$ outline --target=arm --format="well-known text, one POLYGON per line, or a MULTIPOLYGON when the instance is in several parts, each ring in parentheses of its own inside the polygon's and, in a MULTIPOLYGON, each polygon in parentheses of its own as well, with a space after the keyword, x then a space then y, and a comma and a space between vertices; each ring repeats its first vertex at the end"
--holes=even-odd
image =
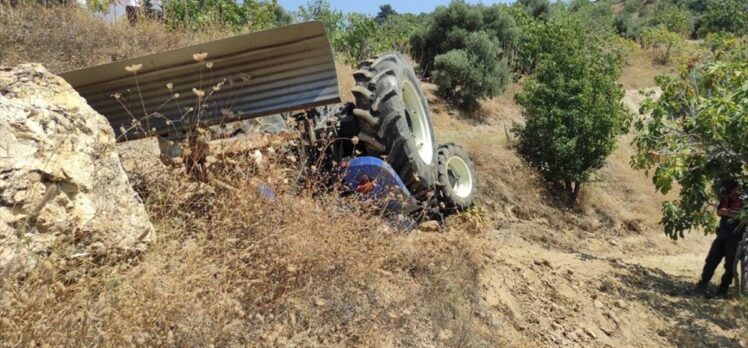
POLYGON ((720 217, 731 217, 735 215, 735 212, 727 208, 720 208, 719 210, 718 208, 717 215, 720 217))
POLYGON ((734 210, 731 208, 730 199, 726 196, 720 203, 717 210, 717 215, 720 217, 732 217, 736 216, 739 212, 739 211, 734 210))

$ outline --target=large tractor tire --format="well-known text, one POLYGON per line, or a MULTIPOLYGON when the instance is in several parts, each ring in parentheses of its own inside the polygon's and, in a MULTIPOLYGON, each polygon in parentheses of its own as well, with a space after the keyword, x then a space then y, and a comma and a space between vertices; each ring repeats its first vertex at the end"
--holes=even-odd
POLYGON ((356 101, 356 107, 352 114, 357 118, 359 126, 358 138, 365 148, 368 155, 375 156, 386 156, 387 161, 398 174, 412 193, 419 198, 423 198, 430 191, 434 189, 437 183, 437 159, 434 134, 426 98, 423 95, 420 82, 411 66, 400 53, 391 52, 363 62, 359 66, 359 70, 353 74, 357 84, 353 90, 356 101))
POLYGON ((439 200, 444 204, 447 211, 463 211, 468 209, 473 206, 477 185, 473 162, 469 158, 461 147, 451 143, 438 146, 438 158, 439 200))

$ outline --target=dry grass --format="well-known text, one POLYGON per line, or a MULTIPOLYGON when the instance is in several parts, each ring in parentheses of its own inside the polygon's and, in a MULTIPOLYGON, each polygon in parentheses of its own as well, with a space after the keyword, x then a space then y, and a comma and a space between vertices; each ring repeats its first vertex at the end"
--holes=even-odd
MULTIPOLYGON (((0 277, 0 345, 127 346, 482 346, 537 345, 541 336, 554 331, 550 322, 558 309, 548 310, 543 303, 553 299, 573 316, 581 306, 591 307, 588 294, 596 294, 597 271, 609 278, 609 266, 593 269, 586 260, 575 262, 577 253, 608 256, 665 254, 679 250, 662 242, 658 225, 660 197, 653 195, 649 178, 628 168, 630 138, 623 139, 597 181, 586 187, 580 209, 559 208, 543 188, 542 181, 514 152, 507 128, 522 120, 521 109, 512 101, 522 82, 510 86, 505 94, 484 103, 476 114, 459 113, 429 94, 438 140, 460 142, 474 161, 479 175, 479 209, 449 219, 444 233, 406 233, 391 226, 366 205, 331 194, 319 197, 306 192, 298 193, 284 181, 291 170, 276 159, 263 169, 248 165, 225 167, 216 178, 234 187, 193 183, 182 171, 167 168, 155 159, 158 152, 149 140, 120 146, 131 180, 143 197, 160 237, 145 253, 130 256, 125 263, 114 257, 65 259, 55 252, 40 256, 40 266, 27 274, 0 277), (269 183, 279 195, 271 201, 256 193, 262 183, 269 183), (630 239, 620 251, 610 251, 610 238, 630 239), (536 262, 557 255, 550 268, 536 262), (566 262, 575 273, 560 272, 566 262), (501 289, 493 300, 489 288, 501 289), (563 292, 566 282, 576 287, 563 292)), ((0 64, 39 61, 56 72, 176 47, 227 34, 218 30, 192 37, 147 22, 132 28, 125 23, 106 24, 81 10, 23 9, 12 13, 0 7, 0 64), (64 23, 59 28, 39 23, 64 23)), ((627 89, 650 87, 661 68, 651 65, 651 57, 638 53, 626 69, 621 81, 627 89)), ((351 67, 338 65, 344 101, 351 101, 351 67)), ((637 341, 617 341, 618 345, 637 345, 655 334, 636 330, 637 341)), ((625 325, 637 329, 636 316, 651 316, 652 311, 632 312, 625 325)))
MULTIPOLYGON (((142 196, 160 238, 144 253, 128 256, 66 258, 58 250, 38 257, 40 266, 25 274, 9 274, 0 279, 0 341, 2 345, 101 346, 255 346, 402 345, 495 346, 503 343, 499 333, 474 313, 483 311, 477 283, 482 266, 476 240, 454 229, 438 234, 408 233, 391 226, 367 205, 332 194, 319 197, 305 191, 297 195, 288 183, 293 170, 269 154, 267 166, 237 165, 224 165, 215 177, 220 184, 197 184, 181 170, 170 169, 157 162, 152 142, 146 140, 120 147, 131 181, 142 196), (278 195, 272 201, 256 193, 260 184, 270 184, 278 195)), ((155 23, 143 22, 132 28, 122 20, 111 25, 78 8, 23 7, 13 11, 0 6, 0 64, 40 61, 54 73, 168 49, 230 34, 217 30, 193 36, 167 30, 155 23)), ((351 90, 351 67, 340 66, 343 91, 351 90)))
POLYGON ((337 71, 341 96, 342 102, 344 103, 351 102, 355 102, 355 98, 353 95, 352 91, 355 86, 355 81, 353 78, 353 74, 356 69, 349 65, 344 63, 342 59, 337 59, 336 69, 337 71))
POLYGON ((703 54, 703 47, 700 46, 701 42, 697 41, 687 41, 685 47, 681 53, 671 59, 669 63, 663 65, 657 62, 655 51, 637 48, 628 56, 626 64, 623 67, 622 75, 619 81, 626 90, 636 90, 646 88, 650 88, 655 86, 655 77, 664 74, 674 74, 678 71, 678 67, 682 66, 694 57, 697 57, 703 54))
POLYGON ((312 199, 311 194, 292 195, 284 181, 289 169, 272 165, 261 170, 251 166, 226 169, 217 177, 237 189, 194 183, 179 171, 162 168, 147 175, 132 173, 161 238, 145 254, 133 255, 127 263, 92 258, 62 259, 56 254, 41 256, 37 270, 2 279, 0 309, 0 339, 4 344, 26 346, 41 343, 70 346, 175 345, 179 346, 284 345, 418 345, 439 343, 454 346, 492 346, 500 343, 500 337, 472 313, 481 305, 476 281, 481 268, 475 243, 468 235, 454 231, 443 234, 405 233, 389 225, 364 205, 332 195, 312 199), (259 182, 271 183, 279 196, 271 201, 255 193, 259 182))
POLYGON ((124 20, 108 23, 87 10, 73 6, 63 7, 22 6, 15 9, 0 5, 0 64, 13 65, 21 63, 36 62, 41 63, 53 73, 58 73, 85 67, 181 47, 231 35, 232 33, 216 28, 195 34, 168 30, 158 23, 143 19, 137 26, 131 26, 124 20))
MULTIPOLYGON (((549 234, 540 229, 530 229, 523 237, 547 246, 567 250, 579 249, 580 240, 594 241, 596 249, 608 245, 607 239, 638 235, 648 232, 659 231, 660 204, 665 197, 656 193, 648 176, 632 169, 629 164, 634 149, 630 146, 633 135, 622 137, 615 152, 609 158, 606 166, 599 172, 595 181, 584 186, 578 207, 568 208, 556 201, 552 194, 544 188, 543 180, 518 157, 513 147, 515 140, 510 130, 513 124, 523 122, 522 110, 514 101, 514 95, 522 89, 522 80, 509 86, 503 95, 484 102, 476 115, 463 115, 458 111, 453 110, 433 95, 433 86, 426 85, 438 138, 443 142, 452 141, 462 145, 475 163, 480 188, 479 200, 492 224, 500 228, 526 221, 535 221, 551 230, 565 232, 549 234)), ((640 88, 653 87, 654 79, 635 81, 634 70, 642 69, 642 56, 648 66, 652 62, 639 52, 632 58, 636 66, 627 68, 627 76, 622 77, 622 83, 637 84, 640 88)), ((627 93, 626 102, 633 108, 637 108, 643 97, 633 90, 627 93)))

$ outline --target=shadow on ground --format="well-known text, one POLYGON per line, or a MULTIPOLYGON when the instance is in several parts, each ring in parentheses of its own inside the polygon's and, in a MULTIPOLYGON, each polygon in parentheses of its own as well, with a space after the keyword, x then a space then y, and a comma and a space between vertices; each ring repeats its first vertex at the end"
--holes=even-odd
POLYGON ((739 304, 734 300, 710 300, 688 294, 694 285, 690 279, 671 275, 659 269, 623 262, 619 260, 609 260, 612 266, 622 271, 618 275, 621 282, 627 285, 621 294, 624 298, 647 305, 670 320, 672 324, 669 331, 661 333, 677 346, 700 347, 740 347, 739 343, 731 336, 735 334, 719 335, 719 330, 709 329, 708 325, 715 325, 724 331, 735 332, 738 328, 738 318, 733 315, 739 312, 739 304))

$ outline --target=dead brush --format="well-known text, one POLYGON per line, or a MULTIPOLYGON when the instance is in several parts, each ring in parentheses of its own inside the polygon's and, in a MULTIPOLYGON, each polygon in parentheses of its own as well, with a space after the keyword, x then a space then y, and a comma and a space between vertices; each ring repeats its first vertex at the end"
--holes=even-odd
MULTIPOLYGON (((260 162, 253 152, 229 159, 211 153, 204 156, 210 179, 195 180, 184 167, 138 166, 138 171, 129 173, 160 236, 144 253, 133 255, 82 256, 70 259, 57 250, 37 258, 38 267, 23 275, 0 277, 0 341, 11 346, 92 346, 280 346, 375 345, 388 342, 394 345, 501 345, 500 335, 473 313, 481 308, 477 294, 479 269, 477 240, 454 230, 438 234, 407 233, 392 226, 371 205, 354 197, 341 197, 336 190, 323 191, 313 190, 319 178, 310 176, 302 190, 294 185, 300 161, 290 161, 288 151, 277 147, 259 150, 264 160, 260 162), (276 195, 266 194, 269 186, 276 195)), ((81 28, 72 20, 84 15, 75 9, 41 13, 51 22, 61 17, 70 37, 92 37, 91 46, 84 46, 79 59, 65 60, 74 54, 62 38, 50 39, 35 31, 22 41, 25 48, 45 39, 56 43, 64 60, 44 49, 26 48, 16 53, 0 52, 2 62, 38 58, 58 71, 108 60, 106 48, 117 47, 95 40, 123 40, 108 34, 121 29, 96 24, 97 34, 84 25, 93 18, 81 17, 81 28)), ((119 96, 132 99, 133 126, 150 133, 149 117, 159 117, 156 110, 142 110, 136 88, 119 96)), ((183 106, 184 113, 199 125, 200 111, 218 82, 213 81, 191 93, 205 93, 197 105, 183 106)), ((0 13, 21 26, 25 20, 35 24, 31 10, 23 9, 17 14, 0 13)), ((163 50, 157 40, 144 50, 163 50)))
POLYGON ((217 180, 231 183, 234 188, 189 180, 185 171, 175 169, 147 172, 141 179, 148 196, 145 203, 160 238, 141 256, 117 263, 69 262, 51 255, 39 257, 40 266, 19 282, 3 278, 0 306, 0 340, 13 345, 47 344, 72 346, 173 345, 225 346, 232 345, 366 345, 387 341, 406 345, 445 342, 491 345, 498 339, 473 312, 480 304, 476 297, 478 265, 475 241, 461 233, 407 235, 395 229, 364 205, 332 193, 314 196, 305 191, 293 195, 282 165, 271 165, 281 159, 268 157, 264 169, 249 161, 226 167, 214 174, 217 180), (260 185, 271 185, 277 193, 274 199, 257 192, 260 185), (400 334, 401 328, 414 334, 400 334), (442 332, 453 332, 446 339, 442 332))
POLYGON ((126 18, 108 24, 103 17, 98 16, 91 11, 77 6, 42 6, 32 1, 24 1, 16 8, 0 7, 0 64, 11 65, 29 62, 40 62, 51 71, 57 73, 153 53, 232 35, 232 32, 217 26, 211 26, 197 33, 187 33, 169 29, 157 22, 144 19, 135 26, 128 25, 126 18))

